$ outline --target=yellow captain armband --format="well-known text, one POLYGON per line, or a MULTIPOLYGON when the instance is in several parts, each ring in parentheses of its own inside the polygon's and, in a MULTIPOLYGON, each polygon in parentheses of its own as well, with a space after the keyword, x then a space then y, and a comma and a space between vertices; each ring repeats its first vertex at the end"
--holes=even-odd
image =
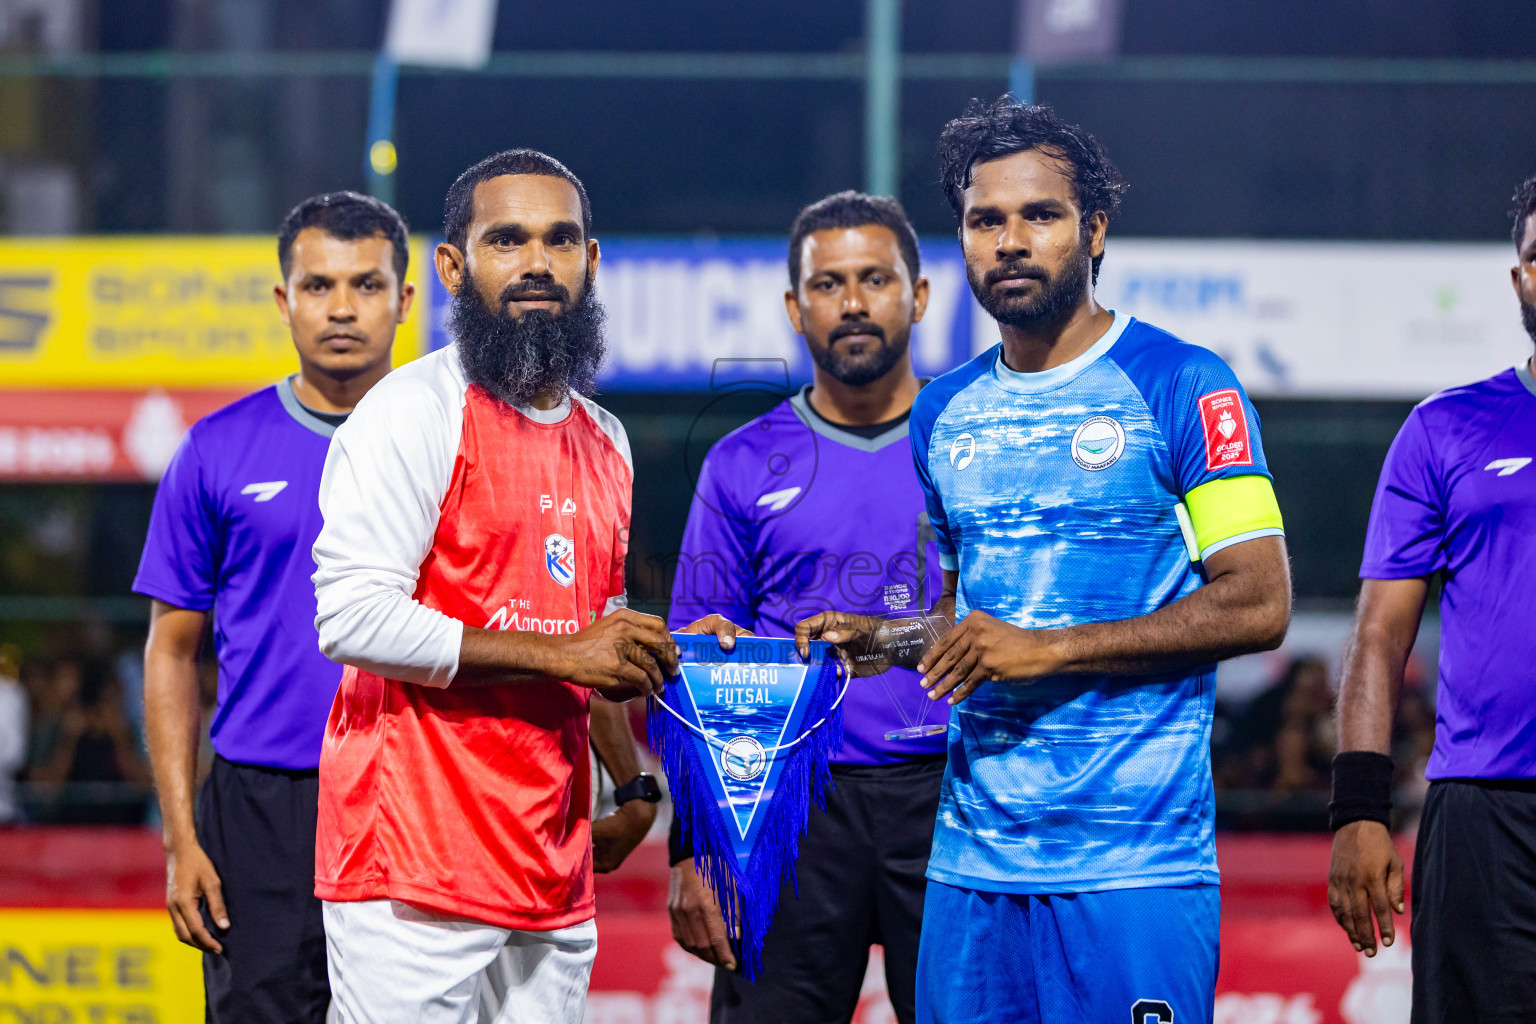
POLYGON ((1245 475, 1214 480, 1190 491, 1175 509, 1191 561, 1202 561, 1214 553, 1234 544, 1264 536, 1284 536, 1282 519, 1270 479, 1261 475, 1245 475))

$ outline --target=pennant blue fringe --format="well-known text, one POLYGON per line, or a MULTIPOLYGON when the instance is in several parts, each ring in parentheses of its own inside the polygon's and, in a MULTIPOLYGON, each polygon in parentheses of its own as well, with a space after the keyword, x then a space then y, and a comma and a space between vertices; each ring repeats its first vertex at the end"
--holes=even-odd
MULTIPOLYGON (((800 836, 807 830, 809 801, 825 811, 827 792, 833 785, 827 759, 843 742, 842 704, 833 707, 843 686, 835 659, 824 661, 802 721, 808 726, 826 717, 826 721, 796 746, 772 756, 786 759, 767 807, 763 825, 751 849, 745 874, 740 870, 725 822, 704 773, 714 769, 701 763, 695 737, 676 718, 653 706, 648 708, 647 729, 650 746, 662 760, 676 814, 680 819, 685 839, 691 841, 697 867, 719 902, 729 935, 740 936, 735 944, 743 975, 751 982, 761 969, 763 940, 770 928, 784 878, 788 877, 799 891, 794 869, 800 836)), ((661 698, 681 714, 685 713, 677 684, 667 686, 661 698)))

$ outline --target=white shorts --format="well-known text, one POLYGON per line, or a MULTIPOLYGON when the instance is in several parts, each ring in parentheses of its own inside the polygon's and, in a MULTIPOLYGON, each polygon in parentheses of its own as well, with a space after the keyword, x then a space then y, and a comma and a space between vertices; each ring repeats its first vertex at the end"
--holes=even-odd
POLYGON ((398 901, 378 899, 352 902, 324 902, 323 909, 334 1020, 342 1024, 462 1024, 489 1019, 498 1024, 581 1024, 598 935, 593 920, 553 931, 518 931, 430 911, 398 901), (494 1015, 481 1016, 481 1004, 494 1006, 494 1015))

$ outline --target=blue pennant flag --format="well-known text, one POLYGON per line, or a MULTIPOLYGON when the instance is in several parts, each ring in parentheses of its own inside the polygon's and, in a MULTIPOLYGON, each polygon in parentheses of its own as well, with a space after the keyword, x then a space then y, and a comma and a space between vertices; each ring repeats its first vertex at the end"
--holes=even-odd
POLYGON ((827 757, 842 744, 841 702, 848 680, 832 644, 811 642, 808 659, 802 659, 789 639, 738 637, 734 650, 722 651, 714 634, 672 634, 679 647, 680 676, 669 682, 661 698, 651 698, 648 719, 649 742, 663 760, 674 804, 700 873, 717 897, 730 934, 737 937, 743 973, 752 981, 760 968, 762 942, 771 923, 783 878, 793 878, 799 838, 806 828, 810 800, 825 808, 825 793, 831 782, 827 757))

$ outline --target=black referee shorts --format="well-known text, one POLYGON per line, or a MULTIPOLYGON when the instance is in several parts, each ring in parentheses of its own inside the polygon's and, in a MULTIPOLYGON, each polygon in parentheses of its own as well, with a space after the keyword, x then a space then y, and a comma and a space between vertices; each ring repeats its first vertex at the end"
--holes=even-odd
POLYGON ((942 756, 885 766, 831 766, 835 784, 825 814, 811 805, 807 834, 802 837, 795 869, 800 891, 786 881, 763 952, 763 968, 755 984, 738 974, 717 968, 711 1002, 711 1024, 825 1024, 850 1020, 858 1004, 871 944, 884 946, 886 982, 898 1022, 909 1024, 914 1021, 914 992, 928 862, 945 762, 942 756))
POLYGON ((1430 783, 1419 827, 1412 880, 1412 1024, 1511 1024, 1536 1020, 1536 781, 1442 780, 1430 783))
POLYGON ((198 798, 196 824, 199 841, 218 871, 231 927, 220 931, 204 911, 204 922, 225 947, 221 955, 203 954, 207 1022, 214 1024, 323 1024, 330 1001, 321 903, 314 895, 318 771, 293 771, 240 764, 217 758, 198 798))

